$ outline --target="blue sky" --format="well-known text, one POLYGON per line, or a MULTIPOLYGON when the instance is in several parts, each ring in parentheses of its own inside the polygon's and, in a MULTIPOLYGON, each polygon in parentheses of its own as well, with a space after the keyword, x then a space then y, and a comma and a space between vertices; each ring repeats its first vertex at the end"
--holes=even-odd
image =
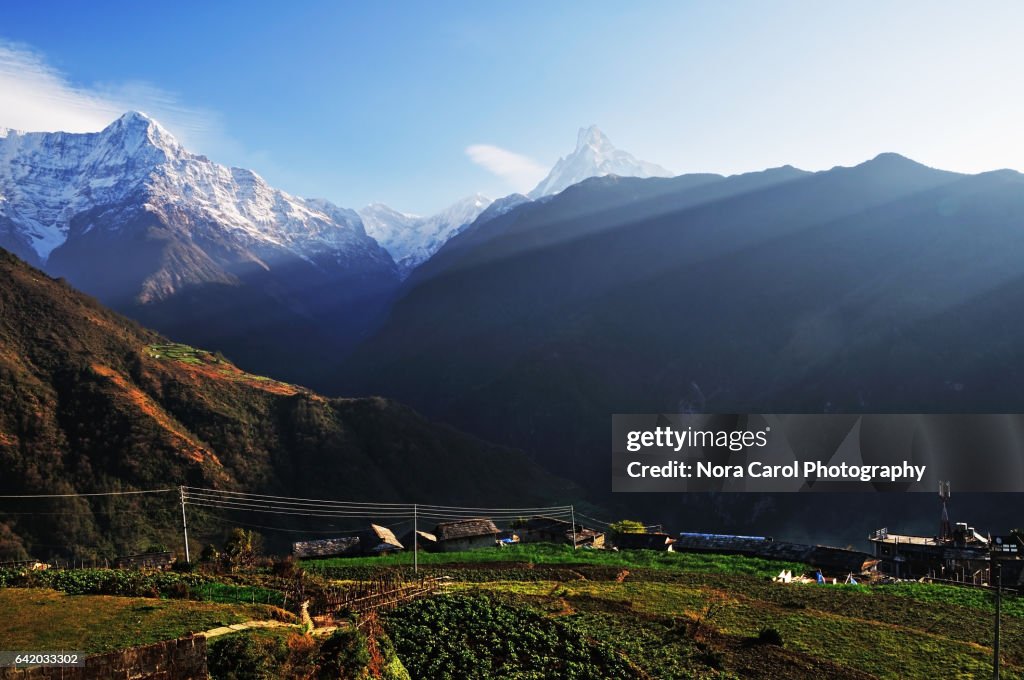
POLYGON ((380 200, 399 209, 426 214, 476 190, 494 197, 521 190, 572 148, 578 127, 597 123, 619 147, 678 172, 705 171, 733 173, 789 163, 810 170, 857 163, 884 151, 896 151, 931 165, 972 172, 1007 167, 1024 170, 1024 47, 1024 3, 917 3, 723 2, 567 3, 517 2, 320 2, 52 3, 7 3, 0 18, 0 126, 28 129, 97 129, 120 108, 137 108, 152 114, 194 150, 226 164, 250 167, 281 188, 302 196, 323 196, 349 208, 380 200), (486 145, 491 155, 466 153, 473 146, 486 145))

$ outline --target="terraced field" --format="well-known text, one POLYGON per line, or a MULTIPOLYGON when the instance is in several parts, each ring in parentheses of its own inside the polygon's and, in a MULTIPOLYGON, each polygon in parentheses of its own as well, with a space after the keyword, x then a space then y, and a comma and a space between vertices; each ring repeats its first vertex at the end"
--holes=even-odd
MULTIPOLYGON (((395 680, 457 678, 791 678, 804 679, 988 678, 991 672, 994 612, 992 594, 982 590, 914 583, 848 586, 773 583, 782 564, 745 558, 645 552, 583 552, 555 546, 524 547, 425 556, 419 572, 442 577, 438 594, 340 620, 311 636, 301 627, 246 631, 218 637, 210 652, 212 677, 312 677, 329 669, 395 680), (226 671, 241 663, 249 674, 226 671)), ((140 588, 147 577, 127 575, 122 596, 72 595, 9 578, 0 590, 0 648, 75 648, 96 653, 256 619, 295 619, 270 606, 165 599, 160 587, 140 588), (153 592, 146 598, 131 596, 138 592, 153 592)), ((336 559, 304 562, 307 598, 324 588, 345 588, 348 583, 411 574, 404 555, 375 559, 336 559)), ((1002 678, 1024 678, 1024 600, 1005 596, 1002 611, 1002 678)), ((210 581, 227 595, 272 584, 265 572, 156 576, 152 579, 210 581)), ((88 569, 46 577, 50 586, 83 593, 112 586, 88 569)))
MULTIPOLYGON (((990 592, 956 587, 919 584, 860 586, 773 583, 770 578, 783 567, 778 563, 732 557, 643 552, 576 552, 549 546, 523 546, 516 550, 432 555, 421 561, 421 571, 452 576, 447 593, 426 604, 414 603, 385 616, 385 628, 413 677, 442 678, 444 667, 459 666, 461 677, 489 677, 471 670, 501 668, 508 677, 543 677, 536 664, 552 663, 550 638, 590 640, 597 651, 612 649, 626 665, 602 671, 595 667, 577 677, 768 678, 981 678, 991 676, 994 601, 990 592), (465 613, 503 607, 502 632, 488 637, 465 613), (572 630, 549 630, 537 621, 556 621, 572 630), (428 634, 437 628, 449 631, 441 636, 428 634), (545 630, 540 639, 524 632, 545 630)), ((1004 678, 1019 678, 1024 668, 1024 600, 1003 598, 1002 671, 1004 678)), ((382 560, 324 560, 306 566, 336 578, 360 578, 372 570, 405 568, 406 555, 382 560)))

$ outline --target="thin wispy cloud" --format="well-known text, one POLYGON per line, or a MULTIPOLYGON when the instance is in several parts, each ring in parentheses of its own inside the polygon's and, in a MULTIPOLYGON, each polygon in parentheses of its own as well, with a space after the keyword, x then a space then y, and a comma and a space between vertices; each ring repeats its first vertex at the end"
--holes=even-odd
POLYGON ((497 146, 485 144, 476 144, 465 148, 466 155, 475 163, 503 180, 516 191, 525 193, 538 184, 548 174, 548 169, 532 159, 528 157, 497 146))
POLYGON ((135 110, 144 112, 157 120, 191 150, 210 153, 214 150, 225 150, 237 146, 223 132, 220 116, 215 112, 183 104, 176 95, 146 82, 102 83, 86 86, 73 84, 67 76, 50 65, 43 55, 24 45, 0 40, 0 126, 25 131, 50 131, 89 132, 101 130, 126 111, 135 110))

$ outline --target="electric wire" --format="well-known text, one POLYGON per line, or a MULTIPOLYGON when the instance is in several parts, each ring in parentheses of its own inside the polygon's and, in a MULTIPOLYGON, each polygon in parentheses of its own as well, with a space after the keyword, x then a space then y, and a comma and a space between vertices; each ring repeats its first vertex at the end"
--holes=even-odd
POLYGON ((0 495, 0 499, 23 499, 46 498, 65 498, 82 497, 105 496, 132 495, 144 494, 165 493, 179 490, 176 488, 167 488, 165 489, 141 490, 82 493, 60 494, 32 494, 10 495, 0 495))

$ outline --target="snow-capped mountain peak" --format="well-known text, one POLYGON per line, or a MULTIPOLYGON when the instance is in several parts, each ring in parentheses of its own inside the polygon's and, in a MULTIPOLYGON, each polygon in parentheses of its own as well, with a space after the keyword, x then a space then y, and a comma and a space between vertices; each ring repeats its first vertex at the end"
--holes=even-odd
POLYGON ((22 132, 9 130, 0 136, 0 222, 17 226, 20 237, 42 262, 67 239, 70 218, 93 206, 115 203, 140 186, 158 165, 182 160, 188 154, 170 133, 143 114, 130 111, 99 132, 82 134, 58 132, 22 132))
POLYGON ((117 138, 122 144, 125 151, 136 151, 147 144, 173 155, 177 155, 184 152, 182 145, 164 128, 156 121, 143 113, 135 111, 131 111, 124 114, 103 130, 109 139, 117 138))
POLYGON ((95 228, 110 230, 122 229, 132 221, 109 218, 111 209, 128 206, 155 214, 169 224, 188 225, 189 238, 211 238, 214 231, 231 240, 236 247, 258 253, 263 248, 284 248, 303 258, 356 245, 375 247, 367 237, 357 214, 324 201, 308 201, 277 190, 251 170, 221 166, 200 155, 190 153, 158 122, 139 112, 127 112, 99 132, 85 134, 7 131, 0 136, 0 242, 24 256, 45 264, 53 251, 65 243, 73 230, 85 234, 95 228))
POLYGON ((659 165, 637 159, 627 152, 616 148, 602 131, 595 125, 578 130, 576 147, 572 153, 560 159, 546 178, 539 183, 528 195, 533 199, 558 193, 568 187, 594 176, 615 175, 629 177, 667 177, 673 174, 659 165))
POLYGON ((579 153, 586 147, 590 147, 597 153, 611 151, 615 150, 607 136, 594 124, 586 128, 580 128, 578 132, 575 152, 579 153))
POLYGON ((478 193, 459 200, 440 212, 427 218, 395 210, 384 204, 371 204, 359 211, 367 232, 387 250, 398 265, 403 276, 430 257, 451 238, 459 233, 491 205, 492 200, 478 193))

